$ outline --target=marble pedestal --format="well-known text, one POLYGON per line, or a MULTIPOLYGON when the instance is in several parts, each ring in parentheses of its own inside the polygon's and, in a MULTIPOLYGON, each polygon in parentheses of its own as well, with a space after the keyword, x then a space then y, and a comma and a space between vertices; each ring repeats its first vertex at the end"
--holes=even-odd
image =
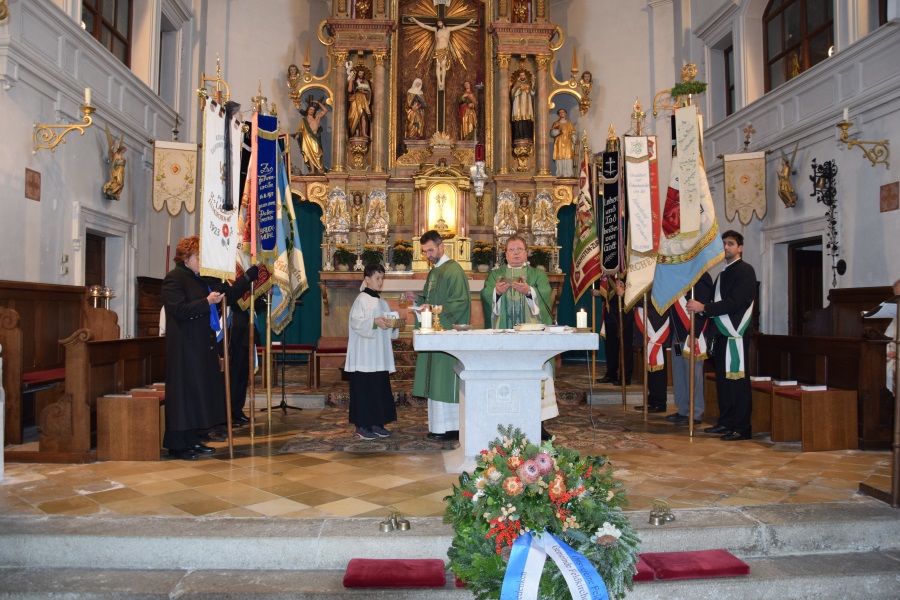
POLYGON ((476 456, 498 435, 498 425, 512 425, 522 430, 530 440, 539 443, 541 423, 540 419, 541 383, 548 376, 542 368, 545 362, 561 352, 573 350, 595 350, 598 346, 599 337, 597 333, 494 332, 490 330, 475 330, 466 332, 414 333, 414 348, 418 351, 441 351, 455 356, 459 361, 456 371, 460 379, 460 448, 445 455, 445 466, 448 473, 474 470, 476 456))

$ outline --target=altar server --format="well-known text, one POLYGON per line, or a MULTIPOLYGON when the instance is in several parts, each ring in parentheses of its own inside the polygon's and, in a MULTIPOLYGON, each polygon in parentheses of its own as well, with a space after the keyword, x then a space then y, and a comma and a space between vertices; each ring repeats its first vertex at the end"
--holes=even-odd
POLYGON ((381 264, 367 264, 364 270, 364 280, 360 293, 352 305, 349 317, 349 334, 345 370, 349 375, 349 388, 350 398, 349 421, 356 426, 355 436, 368 440, 391 436, 391 432, 384 427, 388 423, 396 421, 397 417, 389 375, 396 370, 391 341, 399 336, 399 329, 393 328, 390 318, 386 316, 390 309, 387 302, 378 295, 383 286, 385 269, 381 264))

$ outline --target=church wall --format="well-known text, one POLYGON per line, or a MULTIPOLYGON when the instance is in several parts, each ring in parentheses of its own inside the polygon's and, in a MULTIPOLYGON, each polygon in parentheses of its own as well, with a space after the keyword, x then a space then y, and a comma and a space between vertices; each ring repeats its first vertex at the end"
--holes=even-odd
MULTIPOLYGON (((0 197, 0 212, 8 217, 4 260, 0 262, 0 279, 71 285, 84 285, 84 240, 86 229, 109 237, 107 243, 106 282, 117 290, 110 307, 118 313, 123 334, 134 333, 133 281, 139 275, 162 276, 167 220, 150 209, 152 149, 147 140, 159 137, 170 140, 176 114, 156 94, 84 32, 72 17, 48 0, 10 4, 10 18, 0 26, 0 82, 4 86, 0 96, 4 143, 0 147, 3 193, 0 197), (33 124, 81 123, 85 87, 92 88, 93 123, 82 136, 73 130, 53 152, 45 148, 33 153, 33 124), (104 199, 101 190, 108 178, 106 124, 117 139, 123 134, 126 150, 125 187, 119 201, 104 199), (40 173, 40 202, 25 198, 26 168, 40 173)), ((175 223, 172 236, 177 240, 184 228, 175 223)))

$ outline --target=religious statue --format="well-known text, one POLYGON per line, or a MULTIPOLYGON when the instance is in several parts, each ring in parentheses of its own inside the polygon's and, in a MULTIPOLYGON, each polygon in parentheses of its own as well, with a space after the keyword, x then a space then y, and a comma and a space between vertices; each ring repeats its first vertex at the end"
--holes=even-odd
POLYGON ((334 244, 345 244, 349 243, 349 236, 350 224, 348 211, 346 203, 346 197, 341 190, 335 188, 329 195, 326 213, 326 230, 334 244))
POLYGON ((788 209, 795 206, 798 198, 793 188, 790 178, 792 167, 783 156, 779 161, 779 165, 776 171, 778 179, 778 195, 788 209))
POLYGON ((370 200, 370 205, 365 227, 367 243, 378 245, 384 245, 387 241, 388 229, 389 225, 388 220, 385 201, 382 195, 373 194, 370 200))
POLYGON ((353 202, 350 209, 351 213, 351 222, 353 226, 362 226, 363 222, 363 215, 365 204, 361 192, 353 192, 353 202))
POLYGON ((450 60, 451 56, 450 47, 450 34, 455 31, 462 30, 478 21, 472 17, 468 22, 453 26, 447 27, 442 20, 438 20, 435 27, 423 23, 414 17, 411 17, 412 22, 421 28, 434 33, 433 50, 433 57, 435 61, 437 88, 440 91, 444 90, 446 73, 450 66, 450 60))
POLYGON ((104 197, 109 200, 120 200, 120 195, 124 187, 124 180, 126 160, 124 156, 126 149, 123 142, 124 136, 124 131, 118 142, 114 139, 107 124, 106 133, 108 145, 108 161, 111 166, 109 181, 103 185, 102 190, 104 197))
POLYGON ((326 107, 319 101, 315 100, 310 96, 298 129, 294 136, 297 140, 306 166, 308 174, 324 174, 326 170, 323 161, 323 154, 321 138, 321 133, 323 129, 321 122, 327 111, 326 107))
POLYGON ((549 195, 545 192, 540 192, 536 198, 532 231, 534 238, 534 244, 540 246, 556 246, 556 241, 557 226, 559 219, 554 215, 549 195))
POLYGON ((533 140, 534 111, 533 106, 533 97, 535 93, 532 84, 533 75, 526 70, 520 68, 513 74, 510 91, 510 96, 512 108, 512 131, 514 140, 524 139, 533 140))
POLYGON ((518 229, 516 207, 513 194, 507 190, 500 194, 497 209, 494 220, 494 233, 498 243, 505 243, 506 238, 516 233, 518 229))
POLYGON ((562 178, 575 178, 574 166, 578 137, 574 125, 567 118, 567 110, 560 109, 556 112, 559 118, 551 125, 550 136, 554 139, 552 157, 555 162, 556 176, 562 178))
POLYGON ((459 135, 459 140, 470 140, 474 139, 477 122, 477 99, 469 81, 463 82, 463 91, 458 100, 458 113, 460 130, 459 135))
POLYGON ((300 91, 301 77, 300 72, 296 64, 292 64, 288 66, 286 82, 289 89, 289 96, 298 110, 300 109, 301 98, 300 91))
POLYGON ((407 92, 405 138, 408 139, 422 139, 424 135, 425 103, 424 98, 423 83, 421 78, 415 78, 410 88, 407 92))
POLYGON ((589 71, 584 71, 581 75, 580 80, 580 84, 585 95, 590 96, 592 89, 592 73, 589 71))
POLYGON ((529 229, 530 203, 530 195, 527 193, 519 193, 519 206, 518 206, 520 230, 526 231, 529 229))
POLYGON ((354 69, 353 64, 349 60, 346 64, 348 87, 348 116, 349 136, 369 139, 370 135, 372 90, 366 73, 367 69, 361 65, 354 69))
POLYGON ((434 229, 441 233, 449 231, 449 227, 443 217, 443 211, 444 207, 447 202, 447 197, 445 193, 442 192, 437 195, 435 201, 438 207, 438 218, 434 225, 434 229))

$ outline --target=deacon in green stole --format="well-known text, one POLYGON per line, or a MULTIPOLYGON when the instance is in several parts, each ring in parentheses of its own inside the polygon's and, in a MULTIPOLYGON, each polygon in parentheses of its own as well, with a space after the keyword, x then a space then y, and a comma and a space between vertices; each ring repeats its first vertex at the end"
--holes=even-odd
MULTIPOLYGON (((507 264, 493 269, 487 278, 481 294, 486 326, 496 329, 510 329, 522 323, 541 323, 547 325, 552 324, 550 283, 546 273, 527 264, 527 249, 524 239, 516 235, 508 237, 506 248, 506 258, 507 264)), ((554 382, 553 359, 543 365, 549 376, 542 387, 541 414, 542 421, 558 416, 554 382)))
MULTIPOLYGON (((444 245, 439 233, 431 229, 420 238, 422 253, 434 265, 426 279, 422 293, 406 292, 405 297, 420 306, 442 306, 442 312, 436 316, 443 328, 449 330, 455 324, 469 324, 471 307, 469 284, 462 267, 446 255, 444 245)), ((428 439, 440 440, 458 439, 459 421, 459 381, 455 371, 457 358, 442 352, 418 352, 412 395, 428 398, 429 426, 428 439)), ((415 325, 419 328, 419 319, 415 325)))

